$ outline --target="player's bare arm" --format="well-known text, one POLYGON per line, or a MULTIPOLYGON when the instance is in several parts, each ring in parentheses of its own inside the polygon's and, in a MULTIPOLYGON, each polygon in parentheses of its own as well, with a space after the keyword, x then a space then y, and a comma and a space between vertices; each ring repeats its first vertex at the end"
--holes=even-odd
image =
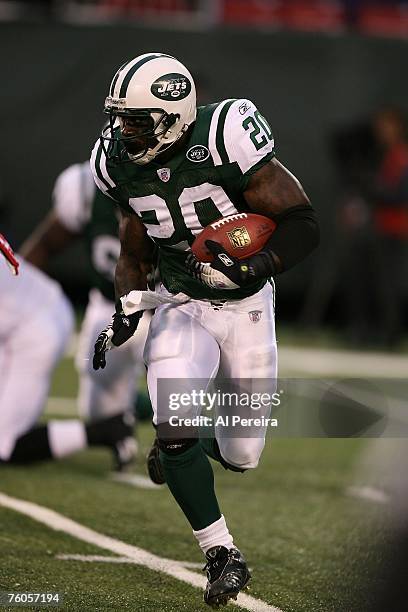
POLYGON ((121 244, 121 250, 115 273, 115 287, 117 299, 133 290, 145 290, 147 287, 147 276, 152 270, 154 251, 154 245, 147 235, 145 227, 135 214, 126 212, 121 210, 119 224, 119 236, 121 244))
POLYGON ((248 186, 244 193, 245 199, 252 211, 274 219, 275 217, 289 208, 296 205, 310 205, 310 201, 298 179, 284 166, 275 158, 252 175, 249 181, 248 186))
POLYGON ((99 334, 95 344, 93 362, 94 369, 104 368, 106 364, 106 351, 115 346, 119 346, 131 338, 135 332, 143 312, 143 310, 127 315, 123 311, 121 298, 133 290, 147 290, 147 276, 152 270, 154 251, 154 245, 148 237, 144 226, 135 214, 121 210, 119 221, 119 236, 121 244, 121 250, 115 273, 116 309, 111 324, 99 334))
POLYGON ((244 193, 245 200, 252 211, 270 218, 277 222, 277 229, 267 246, 276 265, 275 273, 288 269, 303 259, 318 244, 319 234, 316 215, 302 186, 295 176, 275 158, 253 174, 244 193))
POLYGON ((45 269, 51 258, 63 251, 77 240, 80 235, 69 230, 60 222, 55 212, 51 211, 23 244, 20 250, 20 254, 29 262, 40 269, 45 269))

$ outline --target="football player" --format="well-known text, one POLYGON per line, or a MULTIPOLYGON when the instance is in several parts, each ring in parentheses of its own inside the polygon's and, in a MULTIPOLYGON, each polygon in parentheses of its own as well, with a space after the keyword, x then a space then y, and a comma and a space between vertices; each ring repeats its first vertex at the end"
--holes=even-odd
POLYGON ((53 191, 53 209, 19 250, 26 260, 41 269, 46 269, 50 261, 78 239, 85 239, 92 273, 92 286, 83 322, 81 326, 76 362, 79 378, 79 391, 78 404, 81 415, 92 421, 112 416, 131 409, 136 399, 136 383, 144 372, 143 351, 149 320, 148 316, 144 317, 140 332, 112 356, 107 368, 98 377, 92 367, 92 355, 95 338, 100 329, 110 322, 115 299, 113 280, 114 272, 120 249, 117 212, 110 204, 111 200, 96 188, 88 162, 73 164, 63 171, 56 180, 53 191))
MULTIPOLYGON (((207 584, 203 600, 210 605, 222 604, 235 597, 251 578, 244 557, 235 546, 217 501, 209 456, 237 473, 257 466, 265 442, 266 426, 258 429, 257 436, 232 437, 217 427, 214 438, 199 439, 190 430, 171 426, 168 407, 161 392, 163 381, 179 378, 180 390, 193 393, 196 378, 205 385, 219 375, 235 381, 263 379, 271 393, 276 389, 277 353, 274 326, 274 285, 268 279, 300 262, 317 246, 319 235, 316 215, 300 183, 275 157, 274 140, 268 122, 249 99, 229 99, 197 108, 194 80, 185 66, 172 56, 160 53, 146 53, 123 64, 114 75, 104 106, 110 121, 92 151, 91 165, 97 187, 119 205, 121 251, 115 274, 117 304, 111 325, 100 333, 95 345, 94 368, 105 367, 107 349, 121 345, 134 334, 143 311, 155 299, 146 289, 146 278, 154 259, 153 243, 158 249, 158 266, 163 286, 157 297, 158 306, 152 319, 145 349, 149 389, 158 436, 150 457, 152 477, 163 479, 189 522, 207 561, 207 584), (244 211, 269 216, 278 226, 262 251, 243 262, 231 257, 215 242, 206 243, 215 256, 211 265, 195 261, 190 248, 196 235, 217 218, 244 211)), ((216 409, 220 415, 226 410, 219 404, 216 409)))
POLYGON ((51 420, 45 425, 36 425, 45 407, 52 373, 66 346, 73 329, 73 314, 70 304, 57 283, 23 260, 15 257, 7 242, 0 236, 1 251, 14 270, 20 270, 15 279, 0 261, 0 286, 1 290, 0 315, 0 463, 28 463, 39 460, 60 458, 93 445, 110 447, 120 464, 127 460, 129 446, 133 440, 133 423, 130 416, 121 414, 86 425, 78 419, 66 420, 51 420))

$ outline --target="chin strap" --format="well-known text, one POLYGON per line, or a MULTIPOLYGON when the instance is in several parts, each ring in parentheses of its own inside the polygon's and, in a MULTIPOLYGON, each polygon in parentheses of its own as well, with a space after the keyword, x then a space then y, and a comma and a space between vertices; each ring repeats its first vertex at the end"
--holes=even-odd
MULTIPOLYGON (((177 143, 180 139, 186 132, 189 126, 185 123, 183 127, 179 132, 175 140, 168 143, 162 142, 166 140, 166 134, 171 135, 171 129, 167 130, 162 141, 161 141, 153 148, 148 150, 145 155, 139 158, 131 160, 136 164, 144 165, 152 161, 159 155, 165 152, 172 146, 177 143)), ((168 116, 174 118, 172 125, 176 123, 180 116, 172 114, 168 116)), ((132 155, 128 154, 130 159, 132 159, 132 155)))

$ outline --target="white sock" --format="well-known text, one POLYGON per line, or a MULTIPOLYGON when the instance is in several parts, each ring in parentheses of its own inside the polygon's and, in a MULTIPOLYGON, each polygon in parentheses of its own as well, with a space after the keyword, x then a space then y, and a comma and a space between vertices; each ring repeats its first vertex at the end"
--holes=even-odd
POLYGON ((228 530, 224 516, 221 514, 221 518, 203 529, 195 531, 193 529, 193 533, 197 539, 200 547, 203 550, 204 554, 211 548, 215 546, 223 546, 229 549, 233 547, 233 539, 228 530))
POLYGON ((49 446, 53 457, 60 458, 71 454, 87 447, 87 438, 84 424, 78 420, 59 420, 57 421, 49 421, 47 425, 49 446))

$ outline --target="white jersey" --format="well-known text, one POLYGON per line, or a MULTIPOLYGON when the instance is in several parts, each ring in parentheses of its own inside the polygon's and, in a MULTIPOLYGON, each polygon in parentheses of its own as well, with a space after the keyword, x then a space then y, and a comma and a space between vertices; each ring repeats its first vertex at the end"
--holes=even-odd
POLYGON ((20 266, 18 276, 13 276, 4 261, 0 261, 0 289, 1 293, 0 308, 0 339, 7 335, 13 327, 18 326, 22 320, 33 316, 35 312, 41 309, 45 310, 59 300, 63 293, 58 283, 47 276, 42 272, 25 261, 21 257, 17 256, 20 266))
POLYGON ((20 263, 19 276, 13 276, 6 265, 0 260, 0 289, 1 293, 0 308, 0 460, 8 461, 16 440, 36 424, 44 408, 53 371, 65 348, 73 328, 73 314, 71 306, 58 284, 22 259, 18 257, 20 263))

